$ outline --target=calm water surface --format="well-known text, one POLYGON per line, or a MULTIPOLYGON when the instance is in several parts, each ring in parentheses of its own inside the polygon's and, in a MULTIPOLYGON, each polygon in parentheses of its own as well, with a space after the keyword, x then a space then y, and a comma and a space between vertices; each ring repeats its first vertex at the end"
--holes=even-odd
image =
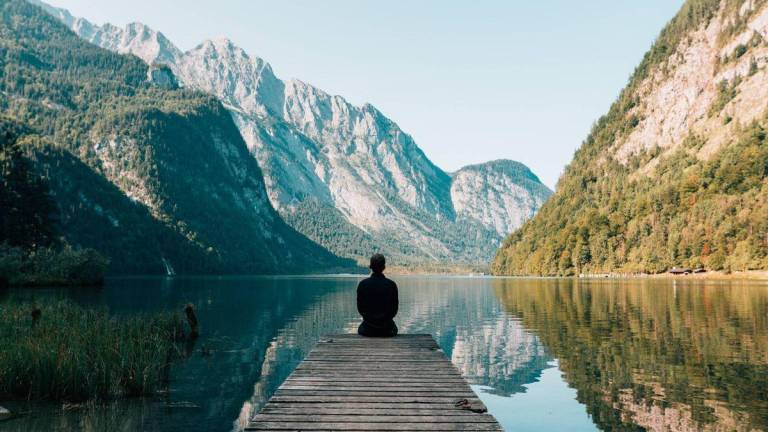
MULTIPOLYGON (((722 282, 684 281, 461 278, 457 277, 394 277, 400 286, 401 306, 397 321, 402 333, 431 333, 507 430, 682 430, 745 431, 768 430, 768 284, 757 282, 722 282)), ((186 347, 190 356, 174 365, 169 393, 155 397, 92 407, 64 407, 60 404, 0 402, 25 415, 0 424, 2 431, 110 430, 115 431, 148 431, 239 430, 266 401, 323 334, 355 331, 358 320, 355 308, 356 277, 299 277, 291 278, 239 278, 115 279, 99 290, 0 290, 0 302, 21 298, 64 297, 86 306, 107 307, 114 315, 163 310, 179 311, 189 301, 197 306, 203 334, 194 346, 186 347)))

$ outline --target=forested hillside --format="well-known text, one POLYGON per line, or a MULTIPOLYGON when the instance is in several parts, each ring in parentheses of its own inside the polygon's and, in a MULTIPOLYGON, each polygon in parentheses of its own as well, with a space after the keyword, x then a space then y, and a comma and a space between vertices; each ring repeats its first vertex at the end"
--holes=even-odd
POLYGON ((340 96, 329 94, 307 83, 294 79, 279 79, 265 60, 249 54, 226 38, 209 39, 184 53, 160 32, 140 23, 131 23, 123 27, 108 24, 98 25, 37 0, 29 0, 40 5, 87 41, 116 52, 136 54, 150 65, 163 65, 172 70, 183 87, 201 90, 218 97, 230 111, 243 137, 262 170, 270 201, 284 219, 300 232, 337 254, 363 261, 375 250, 383 252, 400 265, 420 268, 447 265, 486 264, 503 238, 535 213, 551 193, 527 167, 514 161, 495 161, 463 168, 453 175, 442 170, 431 161, 411 136, 371 104, 355 106, 340 96))
POLYGON ((0 116, 0 287, 8 285, 97 285, 102 283, 108 260, 93 249, 75 249, 60 234, 56 206, 51 194, 49 182, 33 170, 33 164, 24 153, 25 145, 19 138, 29 132, 24 126, 0 116))
POLYGON ((58 236, 74 247, 92 247, 111 259, 112 273, 156 273, 170 271, 190 273, 230 272, 249 273, 306 272, 351 265, 351 261, 341 260, 286 225, 269 204, 261 173, 228 113, 215 98, 195 91, 175 89, 167 71, 150 68, 135 56, 116 54, 87 43, 39 8, 21 0, 0 0, 0 105, 4 117, 16 126, 18 152, 52 193, 58 236))
POLYGON ((689 0, 663 31, 636 70, 625 89, 606 115, 599 119, 559 181, 556 193, 533 219, 505 240, 491 267, 495 274, 568 275, 605 272, 661 272, 674 266, 703 267, 714 270, 768 269, 768 143, 765 136, 768 125, 768 9, 765 1, 689 0))

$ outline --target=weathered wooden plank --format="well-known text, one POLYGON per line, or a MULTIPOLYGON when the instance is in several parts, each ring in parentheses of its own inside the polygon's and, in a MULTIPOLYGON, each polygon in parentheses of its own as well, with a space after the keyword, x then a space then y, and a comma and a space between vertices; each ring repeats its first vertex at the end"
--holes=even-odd
POLYGON ((346 368, 343 372, 332 366, 301 366, 301 369, 297 369, 298 374, 324 374, 338 376, 360 376, 368 374, 375 376, 404 377, 427 376, 453 376, 458 373, 453 370, 437 366, 428 370, 424 370, 420 368, 404 367, 400 368, 392 367, 377 367, 373 366, 369 368, 346 368))
POLYGON ((326 357, 347 358, 353 358, 353 359, 369 357, 386 358, 399 358, 403 357, 408 358, 412 357, 421 358, 440 358, 446 355, 442 351, 436 350, 423 350, 419 351, 413 350, 406 350, 404 349, 397 352, 393 350, 385 351, 360 350, 359 352, 346 352, 342 353, 329 351, 317 352, 313 352, 309 355, 312 357, 322 358, 326 357))
MULTIPOLYGON (((344 339, 367 340, 394 340, 391 338, 363 338, 356 334, 352 333, 339 333, 325 336, 320 339, 344 339)), ((396 339, 402 340, 422 338, 423 339, 434 340, 431 334, 427 333, 407 333, 403 334, 399 334, 396 339)))
POLYGON ((384 390, 376 392, 364 391, 326 389, 306 390, 279 389, 275 394, 275 397, 335 397, 368 398, 402 397, 423 399, 428 398, 449 398, 455 401, 466 398, 471 398, 475 396, 471 391, 457 391, 407 390, 384 390))
POLYGON ((355 335, 333 335, 322 339, 275 393, 258 415, 254 416, 246 429, 251 430, 353 431, 362 430, 418 431, 423 430, 502 430, 492 416, 480 413, 485 407, 430 335, 406 335, 385 339, 365 338, 355 335), (460 400, 467 400, 473 410, 457 405, 460 400))
POLYGON ((339 404, 335 407, 330 407, 325 404, 271 404, 263 408, 261 414, 288 414, 317 415, 338 415, 377 416, 387 415, 394 416, 433 416, 437 414, 441 416, 470 416, 473 418, 479 414, 469 412, 465 410, 456 409, 453 405, 448 406, 408 407, 402 408, 403 404, 397 405, 400 409, 390 405, 380 404, 357 404, 353 406, 346 404, 339 404))
POLYGON ((295 385, 320 385, 333 386, 337 385, 350 386, 416 386, 420 385, 449 386, 467 386, 466 381, 460 381, 447 376, 443 378, 433 379, 429 379, 435 377, 415 377, 409 378, 381 377, 361 376, 357 377, 349 376, 334 376, 330 377, 324 376, 320 377, 316 376, 293 376, 285 381, 284 385, 290 386, 295 385))
MULTIPOLYGON (((344 376, 354 378, 354 377, 369 376, 384 375, 394 379, 399 378, 409 378, 426 376, 426 373, 421 373, 425 371, 404 371, 401 373, 392 374, 390 370, 386 370, 378 371, 371 369, 369 374, 362 374, 330 369, 309 369, 304 368, 300 369, 296 369, 292 375, 293 376, 297 376, 313 374, 328 376, 344 376)), ((458 372, 449 370, 447 371, 440 371, 440 375, 447 375, 453 377, 457 376, 458 372)))
POLYGON ((354 431, 363 430, 386 431, 436 431, 500 431, 502 430, 498 424, 494 423, 363 423, 359 422, 355 423, 342 423, 298 422, 253 422, 246 430, 279 430, 302 431, 354 431))
POLYGON ((423 404, 417 403, 398 403, 376 402, 325 402, 321 403, 313 402, 301 402, 281 403, 270 400, 263 410, 275 408, 275 409, 290 408, 313 409, 325 408, 334 409, 365 409, 388 410, 413 410, 417 409, 428 410, 441 410, 446 413, 451 412, 465 413, 468 411, 455 407, 454 402, 448 403, 423 404))
POLYGON ((429 372, 436 369, 443 371, 451 371, 456 372, 456 369, 451 365, 447 365, 441 362, 430 361, 428 365, 422 365, 415 362, 338 362, 312 361, 305 361, 298 366, 296 370, 311 369, 318 369, 322 368, 329 369, 334 369, 340 372, 344 372, 350 370, 368 370, 375 369, 400 370, 400 369, 429 372))
MULTIPOLYGON (((399 402, 406 403, 444 403, 448 404, 455 403, 461 399, 470 399, 471 403, 473 400, 464 395, 459 395, 455 397, 446 395, 436 396, 422 394, 412 395, 383 395, 379 396, 371 395, 329 395, 319 394, 313 395, 309 394, 303 395, 284 395, 277 393, 272 397, 271 401, 276 402, 316 402, 320 403, 327 402, 391 402, 395 403, 399 402)), ((474 402, 479 403, 479 399, 474 402)))
POLYGON ((358 380, 354 380, 350 378, 332 379, 324 377, 320 378, 316 377, 307 377, 305 378, 293 378, 284 382, 284 387, 299 386, 316 386, 320 385, 329 386, 373 387, 371 386, 386 387, 415 387, 413 388, 426 387, 459 386, 463 388, 468 387, 465 382, 447 379, 442 381, 436 380, 426 380, 422 378, 416 378, 408 380, 404 379, 392 380, 391 381, 383 379, 379 380, 367 377, 362 377, 358 380))
POLYGON ((444 356, 444 353, 438 350, 406 350, 404 349, 397 352, 393 350, 379 350, 375 351, 367 350, 359 350, 359 352, 342 352, 329 350, 317 351, 312 351, 309 357, 339 357, 343 358, 378 357, 384 358, 399 357, 421 357, 440 358, 444 356))
POLYGON ((439 365, 444 365, 444 360, 441 358, 436 356, 424 357, 379 357, 375 356, 361 357, 325 357, 311 356, 303 360, 305 364, 320 364, 324 363, 335 364, 344 363, 364 365, 371 362, 375 364, 390 363, 398 363, 410 365, 414 363, 433 363, 439 365))
POLYGON ((381 391, 405 389, 452 391, 460 390, 463 391, 469 390, 469 386, 458 382, 437 384, 429 382, 405 383, 389 383, 385 382, 373 383, 366 383, 312 382, 296 382, 290 381, 279 387, 284 390, 304 390, 327 389, 357 391, 381 391))
POLYGON ((292 375, 286 381, 286 383, 301 382, 321 382, 332 383, 355 382, 374 382, 384 384, 390 383, 394 384, 401 383, 439 383, 446 382, 467 383, 463 378, 452 377, 448 377, 441 379, 432 379, 421 376, 411 377, 383 377, 361 376, 302 376, 292 375))
POLYGON ((341 415, 335 414, 295 414, 273 413, 262 413, 255 416, 252 421, 277 422, 313 422, 336 423, 496 423, 495 419, 489 415, 468 414, 452 416, 441 416, 434 412, 430 415, 393 415, 389 413, 374 415, 346 414, 341 415))

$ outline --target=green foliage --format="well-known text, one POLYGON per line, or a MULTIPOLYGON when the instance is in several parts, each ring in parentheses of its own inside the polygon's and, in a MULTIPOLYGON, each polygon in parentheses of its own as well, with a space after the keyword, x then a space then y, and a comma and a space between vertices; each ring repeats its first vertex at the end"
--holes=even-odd
POLYGON ((306 235, 311 239, 340 256, 357 258, 358 262, 366 264, 366 259, 374 252, 383 253, 389 257, 391 261, 399 261, 403 259, 403 255, 384 244, 378 244, 373 237, 347 221, 335 207, 323 204, 314 199, 309 198, 298 203, 293 210, 285 215, 285 220, 293 227, 306 235))
MULTIPOLYGON (((630 159, 626 165, 606 156, 613 145, 629 133, 634 118, 630 110, 638 103, 638 86, 654 67, 665 67, 665 61, 690 31, 708 22, 721 5, 721 0, 687 1, 681 11, 664 30, 633 76, 628 85, 606 115, 600 118, 559 181, 556 193, 530 222, 507 238, 490 267, 495 274, 533 275, 567 275, 616 271, 658 273, 675 266, 704 266, 711 269, 739 270, 768 268, 768 182, 766 176, 768 153, 765 137, 766 117, 738 132, 733 141, 705 162, 692 156, 706 141, 701 137, 691 137, 673 154, 661 154, 660 149, 653 148, 630 159), (659 161, 652 173, 635 172, 654 158, 659 161)), ((721 84, 720 96, 713 105, 713 112, 717 112, 734 97, 739 78, 721 84)), ((723 5, 727 14, 733 13, 734 2, 724 0, 723 5)))
POLYGON ((734 55, 735 59, 741 58, 746 52, 747 52, 748 48, 745 44, 739 44, 734 50, 734 55))
POLYGON ((23 127, 6 119, 0 118, 0 243, 5 242, 14 246, 49 247, 55 240, 55 223, 54 219, 55 205, 50 195, 47 183, 32 172, 29 161, 24 157, 21 147, 17 142, 19 134, 23 133, 23 127))
POLYGON ((47 181, 34 172, 18 141, 18 136, 25 129, 13 122, 0 118, 0 280, 11 285, 93 285, 101 283, 108 261, 93 249, 74 250, 57 238, 56 206, 51 196, 47 181))
POLYGON ((112 258, 108 270, 111 274, 123 274, 162 273, 166 270, 160 258, 165 257, 171 261, 176 273, 211 273, 222 267, 216 256, 208 252, 202 244, 194 243, 167 224, 156 219, 145 206, 129 198, 117 187, 66 150, 41 143, 28 142, 25 149, 38 175, 47 176, 49 185, 58 207, 58 224, 68 243, 93 248, 112 258))
POLYGON ((708 113, 710 117, 716 116, 727 104, 737 96, 738 92, 737 87, 741 83, 742 77, 738 76, 731 80, 723 80, 718 85, 718 92, 715 99, 712 104, 708 113))
MULTIPOLYGON (((747 25, 749 21, 753 16, 755 12, 760 10, 765 3, 765 0, 758 0, 751 2, 751 8, 745 13, 741 13, 741 8, 745 3, 738 1, 725 1, 724 13, 729 18, 726 22, 725 29, 718 35, 720 44, 723 45, 726 41, 748 29, 747 25)), ((754 47, 755 38, 750 42, 754 47)), ((758 34, 758 41, 760 37, 758 34)))
MULTIPOLYGON (((339 259, 287 226, 269 206, 261 173, 226 109, 212 96, 171 86, 160 88, 147 81, 147 67, 139 58, 115 54, 85 42, 40 9, 22 0, 0 1, 0 107, 5 115, 26 128, 19 146, 35 175, 47 179, 60 217, 61 236, 70 244, 93 248, 110 257, 112 273, 164 273, 166 261, 179 273, 255 273, 310 272, 328 268, 353 266, 351 261, 339 259)), ((47 195, 24 193, 26 199, 47 195)), ((171 71, 161 68, 155 72, 168 75, 171 71)))
POLYGON ((36 286, 89 286, 102 284, 105 272, 109 261, 93 249, 74 250, 70 246, 56 249, 43 247, 28 249, 0 244, 0 279, 4 280, 11 285, 36 286))
MULTIPOLYGON (((630 178, 626 167, 614 162, 605 165, 603 173, 575 182, 564 179, 552 202, 547 203, 536 218, 506 240, 493 265, 495 273, 561 275, 617 271, 658 273, 675 266, 686 267, 704 266, 713 270, 729 269, 736 270, 762 269, 768 267, 768 147, 765 128, 766 120, 753 124, 740 132, 736 143, 726 147, 706 162, 689 156, 685 148, 662 159, 650 177, 630 178), (577 257, 576 262, 570 262, 570 257, 577 257)), ((699 146, 692 137, 690 146, 699 146)))
MULTIPOLYGON (((678 46, 689 34, 693 30, 710 21, 715 15, 721 4, 721 0, 688 0, 667 26, 662 31, 651 48, 645 55, 630 81, 630 88, 644 79, 653 68, 665 62, 678 46)), ((724 0, 730 3, 738 3, 734 0, 724 0)))
POLYGON ((149 395, 161 389, 167 382, 170 363, 178 351, 174 339, 183 332, 183 323, 177 315, 164 314, 124 317, 109 316, 106 310, 86 309, 66 301, 39 304, 11 301, 0 304, 0 380, 0 397, 16 397, 76 401, 131 396, 149 395), (35 320, 31 313, 38 307, 41 316, 35 320))
MULTIPOLYGON (((367 265, 367 260, 374 251, 385 254, 391 264, 405 268, 419 268, 430 269, 440 267, 450 268, 450 265, 437 266, 437 260, 431 261, 425 258, 423 251, 414 246, 412 241, 401 233, 389 231, 376 232, 376 238, 348 222, 335 207, 323 204, 310 197, 297 203, 291 211, 285 213, 284 217, 290 225, 310 238, 338 255, 355 259, 362 265, 367 265)), ((461 264, 462 268, 479 264, 488 252, 481 247, 497 242, 497 233, 477 227, 480 223, 459 218, 455 221, 445 221, 442 225, 430 227, 437 238, 444 239, 451 249, 444 256, 438 251, 429 251, 443 262, 447 259, 447 255, 458 258, 453 264, 461 264)), ((400 211, 405 213, 414 211, 411 206, 403 205, 400 211)), ((399 202, 394 196, 390 202, 399 202)), ((422 220, 427 218, 422 215, 422 220)))

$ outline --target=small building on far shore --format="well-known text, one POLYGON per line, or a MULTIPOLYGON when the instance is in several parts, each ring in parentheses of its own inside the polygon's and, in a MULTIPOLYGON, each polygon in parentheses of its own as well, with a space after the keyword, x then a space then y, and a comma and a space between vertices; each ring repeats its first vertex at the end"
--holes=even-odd
POLYGON ((687 275, 692 273, 692 270, 689 268, 680 268, 674 267, 668 271, 670 272, 668 273, 675 275, 687 275))

